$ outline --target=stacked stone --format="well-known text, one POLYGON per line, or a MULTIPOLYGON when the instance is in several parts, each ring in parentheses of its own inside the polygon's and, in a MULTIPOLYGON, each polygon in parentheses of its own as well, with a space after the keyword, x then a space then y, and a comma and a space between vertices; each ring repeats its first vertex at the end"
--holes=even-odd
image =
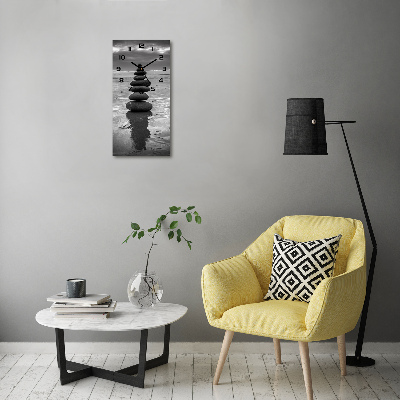
POLYGON ((137 112, 150 111, 152 108, 152 104, 146 101, 149 97, 147 93, 144 93, 150 91, 149 87, 152 83, 147 79, 146 74, 141 64, 138 64, 138 68, 134 74, 134 80, 130 84, 131 86, 129 90, 133 93, 128 97, 131 101, 126 104, 126 108, 133 112, 137 112))

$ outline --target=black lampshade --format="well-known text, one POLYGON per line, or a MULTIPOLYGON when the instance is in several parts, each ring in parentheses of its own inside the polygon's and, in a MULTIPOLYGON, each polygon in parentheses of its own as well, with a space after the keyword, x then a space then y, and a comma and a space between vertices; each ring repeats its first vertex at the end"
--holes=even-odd
POLYGON ((323 98, 292 98, 287 100, 286 128, 285 133, 284 155, 327 155, 327 149, 325 125, 324 102, 323 98))

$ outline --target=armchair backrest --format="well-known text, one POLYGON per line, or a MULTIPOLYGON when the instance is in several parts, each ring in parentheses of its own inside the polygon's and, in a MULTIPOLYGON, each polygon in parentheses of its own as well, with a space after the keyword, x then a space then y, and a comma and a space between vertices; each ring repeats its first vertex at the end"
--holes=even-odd
POLYGON ((338 217, 320 216, 297 215, 284 217, 279 220, 253 242, 243 253, 252 265, 259 281, 264 295, 267 293, 270 279, 272 264, 274 234, 276 233, 286 239, 290 239, 301 242, 324 238, 328 238, 341 234, 342 236, 337 254, 334 272, 334 277, 348 271, 361 267, 365 264, 365 237, 362 222, 354 219, 338 217))

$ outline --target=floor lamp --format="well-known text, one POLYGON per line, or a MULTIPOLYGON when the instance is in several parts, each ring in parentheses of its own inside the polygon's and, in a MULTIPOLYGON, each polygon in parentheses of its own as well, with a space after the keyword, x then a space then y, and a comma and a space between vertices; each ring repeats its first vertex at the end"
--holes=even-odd
POLYGON ((324 102, 322 98, 292 98, 287 100, 287 111, 285 136, 284 155, 327 155, 327 149, 325 125, 340 125, 343 135, 353 172, 372 244, 373 248, 369 269, 366 291, 366 295, 361 316, 360 324, 355 354, 354 356, 347 356, 346 361, 347 365, 362 367, 370 366, 375 364, 375 359, 361 356, 367 317, 377 252, 377 245, 368 213, 357 175, 352 157, 343 125, 349 123, 354 123, 357 121, 325 121, 324 108, 324 102))

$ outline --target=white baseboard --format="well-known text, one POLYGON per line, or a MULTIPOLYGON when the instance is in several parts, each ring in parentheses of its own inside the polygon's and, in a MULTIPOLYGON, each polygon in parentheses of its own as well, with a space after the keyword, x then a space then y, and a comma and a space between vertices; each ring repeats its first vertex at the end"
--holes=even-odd
MULTIPOLYGON (((101 353, 114 354, 139 353, 139 344, 132 342, 66 342, 66 353, 101 353)), ((0 353, 6 354, 25 353, 56 353, 56 349, 55 342, 0 342, 0 353)), ((221 343, 217 342, 171 342, 170 347, 170 353, 219 354, 221 347, 221 343)), ((274 353, 273 342, 232 342, 229 353, 274 353)), ((378 353, 387 354, 400 354, 400 342, 370 342, 363 345, 363 354, 374 354, 378 353)), ((337 352, 337 346, 336 342, 315 342, 310 344, 310 351, 315 354, 328 354, 337 352)), ((281 341, 282 353, 291 354, 299 354, 298 342, 285 341, 281 341)), ((148 342, 148 353, 153 354, 162 353, 162 342, 148 342)), ((355 342, 346 343, 347 350, 347 354, 352 354, 355 350, 355 342)))

